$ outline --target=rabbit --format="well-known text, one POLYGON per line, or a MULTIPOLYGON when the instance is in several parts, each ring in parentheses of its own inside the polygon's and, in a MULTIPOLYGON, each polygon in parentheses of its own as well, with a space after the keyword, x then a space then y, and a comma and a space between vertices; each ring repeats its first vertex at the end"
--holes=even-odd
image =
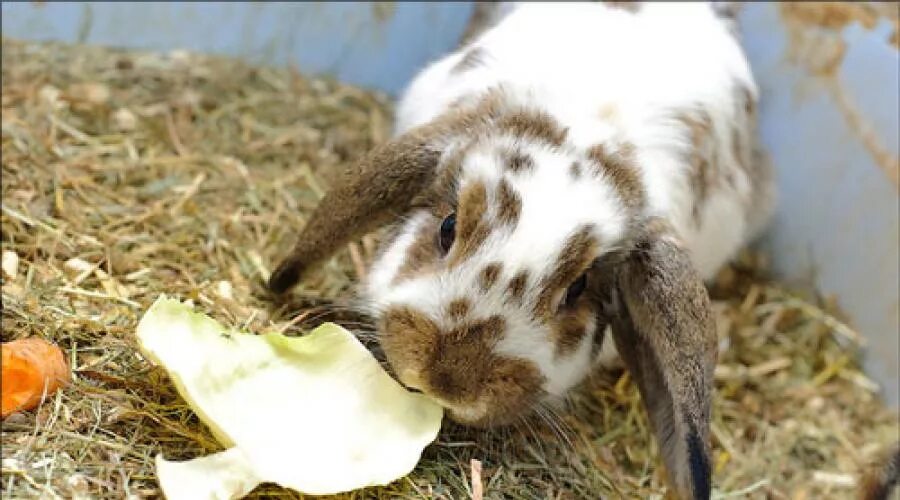
POLYGON ((339 175, 303 229, 293 250, 276 265, 267 285, 274 294, 282 294, 350 241, 384 226, 391 227, 360 289, 361 300, 371 309, 386 361, 403 386, 425 393, 445 407, 450 418, 464 425, 487 427, 508 424, 541 404, 558 402, 592 370, 619 364, 628 369, 636 382, 656 436, 670 489, 682 498, 709 498, 711 491, 709 420, 718 339, 705 282, 765 229, 776 205, 771 168, 756 136, 758 90, 736 32, 734 19, 709 3, 524 3, 479 6, 482 28, 469 31, 461 47, 425 65, 404 90, 397 104, 394 135, 339 175))

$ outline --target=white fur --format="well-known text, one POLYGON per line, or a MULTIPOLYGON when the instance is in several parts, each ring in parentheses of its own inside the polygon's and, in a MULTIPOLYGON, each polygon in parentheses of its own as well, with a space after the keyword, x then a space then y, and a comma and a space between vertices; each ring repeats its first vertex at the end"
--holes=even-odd
MULTIPOLYGON (((595 222, 598 240, 612 247, 624 233, 624 207, 610 184, 586 178, 576 182, 567 174, 569 164, 593 144, 629 142, 636 147, 636 161, 648 198, 647 214, 661 215, 674 226, 704 280, 710 278, 751 237, 746 221, 752 184, 731 154, 731 125, 738 105, 734 88, 740 84, 756 96, 756 86, 740 46, 707 3, 645 3, 637 14, 598 3, 527 3, 504 7, 500 22, 469 44, 484 49, 484 63, 464 72, 451 71, 466 53, 465 48, 429 64, 412 82, 397 105, 396 130, 397 135, 440 116, 452 103, 501 84, 509 91, 512 100, 544 110, 568 128, 569 151, 553 151, 535 144, 523 145, 539 166, 532 174, 513 176, 504 171, 497 154, 513 138, 497 136, 466 157, 460 182, 484 181, 490 194, 503 176, 523 198, 522 218, 514 231, 493 233, 474 259, 454 271, 419 277, 395 286, 389 284, 424 214, 416 215, 374 268, 367 291, 377 311, 398 304, 412 305, 443 325, 445 304, 459 297, 474 298, 473 318, 501 314, 507 320, 509 333, 497 348, 501 352, 534 361, 548 379, 545 390, 558 396, 582 378, 589 368, 590 337, 570 357, 555 357, 548 331, 505 303, 499 289, 483 295, 474 291, 478 273, 488 262, 503 262, 502 284, 520 270, 528 269, 532 282, 548 270, 572 230, 585 222, 595 222), (692 143, 684 128, 666 121, 672 111, 698 109, 709 112, 714 140, 724 146, 716 165, 734 179, 734 183, 711 190, 698 225, 691 213, 697 194, 691 190, 685 153, 692 143)), ((607 366, 616 355, 609 334, 601 353, 607 366)))
POLYGON ((743 201, 748 195, 749 186, 742 172, 729 158, 720 167, 732 170, 735 177, 744 180, 741 193, 722 192, 704 211, 703 223, 698 229, 690 218, 694 196, 684 178, 686 167, 680 153, 689 143, 682 130, 660 124, 659 113, 675 109, 703 108, 710 113, 717 142, 731 144, 726 130, 737 104, 731 88, 738 81, 756 94, 756 85, 742 50, 708 3, 644 3, 636 14, 598 3, 521 3, 471 45, 485 48, 485 64, 465 73, 451 73, 452 68, 463 56, 464 50, 445 57, 426 67, 408 87, 397 107, 396 132, 400 133, 434 118, 456 99, 501 83, 518 90, 570 128, 570 138, 584 146, 595 144, 611 136, 610 126, 598 116, 602 109, 614 109, 619 134, 635 144, 652 211, 667 217, 680 233, 703 277, 709 279, 746 241, 743 201))
POLYGON ((415 213, 406 222, 400 226, 400 232, 395 236, 391 246, 378 259, 379 264, 373 267, 367 278, 366 285, 368 289, 368 294, 374 297, 378 295, 378 291, 388 289, 391 282, 400 269, 409 246, 414 242, 417 231, 426 220, 426 213, 415 213))

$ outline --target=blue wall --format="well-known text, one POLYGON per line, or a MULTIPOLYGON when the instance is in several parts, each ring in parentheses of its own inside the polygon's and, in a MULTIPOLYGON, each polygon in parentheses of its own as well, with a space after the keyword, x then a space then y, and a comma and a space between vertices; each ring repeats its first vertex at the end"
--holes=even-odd
POLYGON ((4 36, 35 40, 56 40, 157 50, 188 49, 193 51, 240 56, 256 63, 277 65, 296 64, 300 71, 308 73, 330 73, 345 82, 379 89, 395 96, 420 66, 455 46, 468 20, 472 7, 469 2, 449 3, 411 2, 321 2, 317 3, 261 2, 212 3, 196 2, 75 2, 38 4, 31 2, 2 2, 2 30, 4 36))

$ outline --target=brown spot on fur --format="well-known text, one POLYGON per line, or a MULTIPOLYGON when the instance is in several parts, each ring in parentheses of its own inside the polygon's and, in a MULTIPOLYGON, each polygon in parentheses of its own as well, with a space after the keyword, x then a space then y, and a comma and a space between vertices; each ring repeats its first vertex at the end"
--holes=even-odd
POLYGON ((484 64, 486 56, 487 55, 484 49, 480 47, 475 47, 468 50, 458 63, 451 68, 450 72, 453 74, 459 74, 482 65, 484 64))
POLYGON ((700 210, 707 200, 712 182, 714 171, 712 167, 714 145, 711 138, 712 130, 712 123, 710 115, 705 111, 701 110, 690 114, 686 113, 680 114, 677 119, 687 126, 691 144, 688 161, 691 166, 690 182, 692 191, 695 197, 695 203, 693 209, 693 216, 698 224, 701 216, 700 210))
POLYGON ((534 160, 529 156, 519 151, 516 151, 509 153, 508 157, 503 160, 508 170, 514 173, 533 170, 535 166, 534 160))
POLYGON ((639 12, 642 6, 641 2, 625 1, 604 1, 603 3, 608 6, 614 8, 620 9, 627 12, 634 13, 639 12))
POLYGON ((510 184, 504 179, 499 184, 497 193, 498 211, 498 219, 501 224, 513 226, 517 223, 522 209, 522 201, 520 197, 514 190, 510 184))
POLYGON ((634 210, 640 209, 645 204, 645 193, 634 161, 634 147, 629 144, 622 145, 617 151, 610 151, 605 144, 598 144, 588 149, 588 157, 597 164, 600 173, 611 180, 625 205, 634 210))
POLYGON ((538 319, 551 317, 555 312, 556 300, 559 296, 579 275, 585 271, 596 257, 598 252, 598 243, 592 235, 592 226, 586 225, 571 235, 559 255, 551 273, 542 279, 539 294, 535 304, 533 315, 538 319))
POLYGON ((413 241, 408 248, 402 265, 395 276, 392 282, 397 283, 422 274, 434 268, 434 264, 439 258, 439 250, 436 241, 436 230, 433 224, 428 221, 418 231, 413 241))
POLYGON ((475 253, 475 252, 487 238, 490 230, 484 217, 487 210, 487 191, 485 185, 479 181, 470 186, 464 187, 459 197, 456 227, 456 237, 449 258, 449 266, 452 268, 475 253))
POLYGON ((576 161, 571 164, 569 171, 571 177, 576 180, 580 179, 582 174, 582 167, 580 163, 576 161))
POLYGON ((498 278, 502 268, 502 264, 497 262, 489 264, 479 272, 479 284, 483 292, 488 291, 494 284, 498 278))
POLYGON ((447 307, 447 312, 448 316, 458 321, 464 319, 468 313, 470 308, 470 303, 468 299, 460 298, 450 302, 447 307))
POLYGON ((583 304, 575 310, 566 314, 552 326, 553 337, 555 345, 555 356, 566 356, 572 354, 582 342, 587 332, 587 325, 592 312, 589 307, 583 304))
POLYGON ((523 137, 543 141, 555 146, 561 146, 566 140, 568 130, 560 125, 554 118, 544 111, 532 110, 523 110, 514 112, 500 118, 496 124, 498 130, 509 132, 517 137, 523 137))
POLYGON ((711 134, 712 126, 711 118, 708 112, 702 110, 691 114, 683 113, 679 118, 683 123, 689 127, 691 140, 692 144, 698 149, 702 147, 706 141, 708 141, 711 134))
POLYGON ((517 273, 510 281, 507 287, 507 292, 509 300, 518 304, 522 304, 528 280, 528 271, 522 270, 517 273))

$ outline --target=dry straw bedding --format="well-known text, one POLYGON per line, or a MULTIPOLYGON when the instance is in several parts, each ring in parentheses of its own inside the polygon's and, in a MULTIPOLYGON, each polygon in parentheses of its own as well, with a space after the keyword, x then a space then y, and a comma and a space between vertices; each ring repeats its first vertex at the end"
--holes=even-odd
MULTIPOLYGON (((299 334, 324 320, 336 320, 368 337, 372 330, 348 303, 355 282, 370 260, 377 234, 350 245, 296 291, 290 304, 273 305, 260 286, 272 263, 287 249, 334 172, 388 137, 392 104, 383 96, 288 69, 255 67, 236 61, 182 53, 154 54, 50 44, 25 44, 5 38, 2 49, 2 340, 38 335, 58 343, 69 356, 76 381, 35 410, 12 415, 2 423, 2 485, 4 498, 119 498, 158 497, 152 457, 161 452, 169 458, 189 458, 221 449, 176 393, 167 378, 137 353, 133 333, 138 318, 160 292, 193 299, 204 311, 227 324, 258 331, 271 325, 299 334)), ((858 473, 899 435, 897 415, 883 407, 873 383, 861 372, 858 358, 859 338, 823 299, 793 293, 766 279, 761 259, 747 255, 724 272, 713 289, 723 354, 716 375, 713 433, 716 494, 738 498, 853 498, 858 473)), ((656 452, 635 387, 624 373, 598 373, 574 394, 566 411, 488 434, 447 425, 413 473, 391 485, 348 494, 347 498, 462 498, 482 486, 485 498, 660 498, 664 490, 655 460, 656 452), (480 478, 473 478, 472 458, 481 464, 480 478)), ((253 495, 292 497, 292 493, 268 485, 253 495)))

